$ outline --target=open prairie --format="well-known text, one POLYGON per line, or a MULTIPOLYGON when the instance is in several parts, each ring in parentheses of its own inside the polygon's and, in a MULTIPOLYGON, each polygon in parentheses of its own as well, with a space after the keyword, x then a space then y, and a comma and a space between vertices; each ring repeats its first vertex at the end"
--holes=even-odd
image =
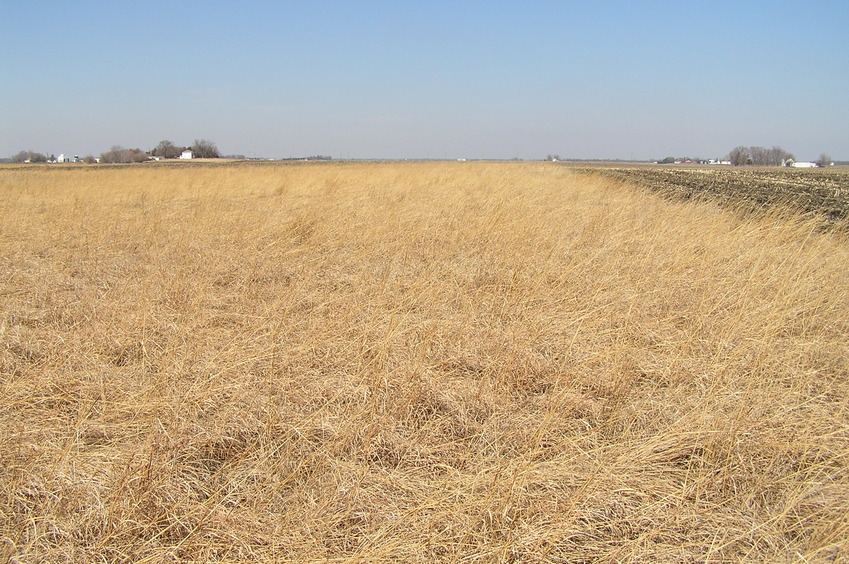
POLYGON ((758 214, 738 214, 710 201, 669 199, 628 181, 553 163, 350 163, 92 167, 0 167, 0 513, 0 562, 433 561, 657 562, 846 561, 849 557, 849 242, 840 229, 822 229, 822 218, 778 204, 758 214))

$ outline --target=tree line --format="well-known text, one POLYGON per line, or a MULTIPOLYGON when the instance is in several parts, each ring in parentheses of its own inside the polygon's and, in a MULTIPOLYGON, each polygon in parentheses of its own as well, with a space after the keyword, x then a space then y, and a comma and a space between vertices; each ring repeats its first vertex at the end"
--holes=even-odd
MULTIPOLYGON (((761 147, 752 147, 738 146, 729 153, 728 158, 733 165, 741 166, 745 165, 764 166, 778 166, 793 162, 796 160, 794 155, 777 146, 768 149, 761 147)), ((832 165, 832 160, 829 154, 822 153, 814 163, 821 167, 826 167, 832 165)))
POLYGON ((191 146, 179 146, 168 140, 160 141, 155 148, 148 152, 137 149, 129 149, 119 146, 113 146, 110 150, 100 156, 100 163, 122 163, 143 162, 154 157, 168 159, 179 158, 185 150, 191 150, 193 158, 220 158, 220 153, 215 143, 205 139, 196 139, 191 146))
MULTIPOLYGON (((14 163, 42 163, 49 162, 51 158, 42 153, 38 153, 31 150, 24 150, 26 151, 21 151, 10 158, 10 161, 14 163)), ((51 160, 56 160, 53 156, 51 160)))
POLYGON ((739 166, 747 165, 762 166, 778 166, 790 161, 795 160, 795 156, 778 146, 775 146, 769 149, 755 146, 750 147, 738 146, 729 153, 728 158, 732 165, 739 166))
MULTIPOLYGON (((757 146, 738 146, 731 150, 724 160, 735 166, 781 166, 794 162, 796 159, 793 153, 788 152, 779 146, 768 148, 757 146)), ((696 159, 667 157, 657 162, 661 164, 668 164, 689 162, 706 163, 715 163, 721 160, 708 161, 701 159, 696 159)), ((832 163, 830 155, 823 153, 815 163, 819 166, 828 166, 832 163)))
MULTIPOLYGON (((118 145, 112 146, 109 151, 102 153, 99 158, 89 155, 79 160, 88 163, 133 163, 144 162, 156 158, 172 159, 179 158, 185 150, 191 150, 193 158, 220 158, 221 154, 215 143, 205 139, 196 139, 191 146, 179 146, 168 140, 160 141, 154 149, 146 151, 136 148, 128 148, 118 145)), ((57 158, 53 155, 48 156, 31 150, 24 150, 9 158, 12 163, 39 163, 56 162, 57 158)))

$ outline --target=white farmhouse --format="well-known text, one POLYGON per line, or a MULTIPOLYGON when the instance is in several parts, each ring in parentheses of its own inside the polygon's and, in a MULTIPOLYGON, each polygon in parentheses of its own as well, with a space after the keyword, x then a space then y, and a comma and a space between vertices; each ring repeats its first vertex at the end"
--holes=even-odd
POLYGON ((181 154, 179 158, 180 159, 192 159, 193 155, 191 150, 184 150, 181 154))

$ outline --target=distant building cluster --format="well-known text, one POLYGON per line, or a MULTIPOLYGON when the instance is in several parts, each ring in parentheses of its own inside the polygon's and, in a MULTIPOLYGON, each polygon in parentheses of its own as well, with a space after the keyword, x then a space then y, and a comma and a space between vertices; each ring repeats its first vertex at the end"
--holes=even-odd
MULTIPOLYGON (((824 165, 820 163, 811 162, 797 161, 790 159, 782 163, 782 166, 786 166, 796 168, 814 168, 819 167, 824 165)), ((828 166, 834 166, 834 162, 828 164, 828 166)))
POLYGON ((835 166, 829 155, 823 153, 818 160, 813 162, 797 161, 795 156, 778 146, 768 148, 757 146, 737 146, 728 155, 722 158, 710 159, 691 159, 687 157, 677 158, 671 156, 659 161, 655 161, 656 164, 691 164, 714 165, 754 166, 775 166, 801 168, 807 168, 835 166))
MULTIPOLYGON (((67 156, 63 153, 53 159, 48 159, 47 163, 48 162, 53 163, 78 163, 83 162, 83 159, 78 156, 80 155, 67 156)), ((99 158, 95 158, 96 161, 99 161, 99 158)))

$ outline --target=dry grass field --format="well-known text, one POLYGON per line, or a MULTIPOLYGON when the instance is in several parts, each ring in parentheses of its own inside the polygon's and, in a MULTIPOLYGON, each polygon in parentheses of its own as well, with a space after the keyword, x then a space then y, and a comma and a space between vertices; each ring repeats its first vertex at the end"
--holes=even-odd
POLYGON ((819 229, 816 220, 776 206, 761 214, 738 215, 709 202, 671 201, 635 185, 549 163, 356 163, 0 168, 0 541, 0 562, 367 562, 380 561, 607 562, 818 562, 849 561, 849 241, 841 231, 819 229))

